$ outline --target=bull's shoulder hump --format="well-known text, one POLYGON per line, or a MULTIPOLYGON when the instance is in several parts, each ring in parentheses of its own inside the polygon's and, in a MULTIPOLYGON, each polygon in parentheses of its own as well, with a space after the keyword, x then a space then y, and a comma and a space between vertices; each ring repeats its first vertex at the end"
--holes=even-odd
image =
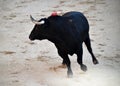
POLYGON ((68 17, 76 15, 79 15, 84 16, 84 14, 80 12, 74 11, 70 11, 72 12, 68 12, 63 15, 64 17, 68 17))

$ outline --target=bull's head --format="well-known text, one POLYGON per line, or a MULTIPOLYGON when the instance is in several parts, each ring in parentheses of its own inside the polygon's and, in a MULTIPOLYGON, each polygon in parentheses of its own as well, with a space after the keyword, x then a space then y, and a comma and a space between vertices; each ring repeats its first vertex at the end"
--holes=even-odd
POLYGON ((36 20, 30 15, 30 18, 31 20, 35 25, 30 35, 29 34, 29 39, 32 40, 38 39, 39 40, 46 39, 46 36, 49 35, 49 30, 47 26, 48 26, 48 23, 46 18, 43 18, 38 21, 36 20))
MULTIPOLYGON (((56 17, 54 16, 59 16, 63 14, 60 12, 53 12, 51 15, 51 16, 47 18, 43 18, 38 21, 39 20, 35 20, 30 14, 30 18, 31 20, 35 25, 29 37, 31 41, 32 40, 36 40, 35 39, 41 40, 44 39, 48 39, 48 40, 56 36, 56 34, 60 33, 57 31, 59 30, 55 30, 56 28, 54 28, 56 24, 55 25, 56 21, 52 22, 51 23, 52 20, 50 17, 54 18, 56 17)), ((61 26, 56 27, 58 28, 59 27, 61 26)), ((53 19, 54 20, 55 20, 57 19, 53 19)))

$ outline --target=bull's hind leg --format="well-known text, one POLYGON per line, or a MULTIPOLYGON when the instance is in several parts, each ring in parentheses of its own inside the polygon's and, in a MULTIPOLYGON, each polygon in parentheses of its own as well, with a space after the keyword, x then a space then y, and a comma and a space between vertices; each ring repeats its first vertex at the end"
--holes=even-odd
POLYGON ((81 66, 81 70, 86 71, 87 71, 87 66, 83 64, 83 63, 82 59, 83 61, 82 57, 83 53, 82 43, 79 49, 78 48, 76 55, 77 53, 77 61, 80 65, 81 66))
POLYGON ((88 35, 84 42, 85 42, 86 45, 88 50, 92 57, 92 60, 94 64, 98 64, 99 63, 95 56, 94 55, 92 51, 91 44, 90 40, 89 35, 88 35))
POLYGON ((63 58, 63 64, 66 64, 68 70, 67 73, 67 74, 70 79, 73 75, 73 73, 71 67, 71 63, 69 58, 68 55, 58 50, 58 54, 63 58))

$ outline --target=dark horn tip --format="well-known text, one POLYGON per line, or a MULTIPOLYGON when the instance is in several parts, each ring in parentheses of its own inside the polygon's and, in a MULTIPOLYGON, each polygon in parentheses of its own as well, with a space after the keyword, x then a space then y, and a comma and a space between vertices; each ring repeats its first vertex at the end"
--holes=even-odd
POLYGON ((30 13, 30 18, 32 18, 31 14, 30 13))
POLYGON ((33 23, 34 20, 32 16, 31 14, 30 17, 30 18, 33 23))

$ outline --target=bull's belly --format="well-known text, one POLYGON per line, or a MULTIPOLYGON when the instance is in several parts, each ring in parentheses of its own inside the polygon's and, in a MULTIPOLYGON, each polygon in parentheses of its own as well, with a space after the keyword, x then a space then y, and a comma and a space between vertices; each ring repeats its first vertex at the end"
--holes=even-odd
POLYGON ((74 52, 69 52, 68 54, 72 56, 72 55, 76 53, 74 52))
POLYGON ((78 47, 70 47, 66 49, 66 53, 72 56, 72 55, 76 53, 78 47))

